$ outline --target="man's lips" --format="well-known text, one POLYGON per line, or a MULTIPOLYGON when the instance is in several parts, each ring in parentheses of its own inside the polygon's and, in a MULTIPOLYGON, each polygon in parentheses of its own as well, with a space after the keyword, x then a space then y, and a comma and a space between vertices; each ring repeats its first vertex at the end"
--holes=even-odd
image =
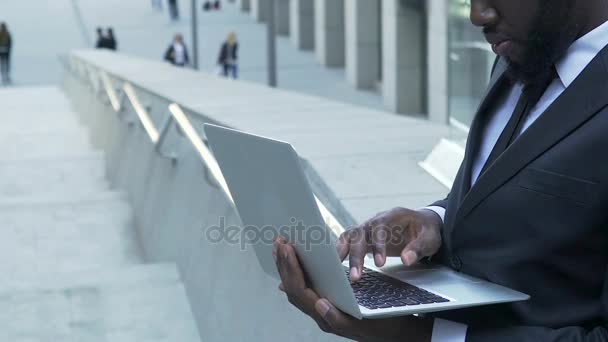
POLYGON ((493 44, 492 45, 492 50, 498 55, 505 57, 509 55, 512 45, 512 41, 510 40, 505 40, 499 43, 493 44))
POLYGON ((486 40, 491 44, 493 51, 497 54, 501 56, 507 56, 512 48, 513 42, 510 38, 504 35, 497 33, 485 33, 486 40))

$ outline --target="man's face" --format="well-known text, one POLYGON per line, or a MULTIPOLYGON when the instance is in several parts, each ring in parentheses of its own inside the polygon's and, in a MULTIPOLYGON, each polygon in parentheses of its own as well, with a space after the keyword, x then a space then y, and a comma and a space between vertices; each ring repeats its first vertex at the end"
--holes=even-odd
POLYGON ((526 83, 533 82, 538 75, 547 72, 564 53, 576 37, 574 21, 570 13, 576 0, 471 0, 471 20, 474 25, 482 27, 485 35, 495 53, 508 59, 510 63, 510 71, 513 77, 526 83))

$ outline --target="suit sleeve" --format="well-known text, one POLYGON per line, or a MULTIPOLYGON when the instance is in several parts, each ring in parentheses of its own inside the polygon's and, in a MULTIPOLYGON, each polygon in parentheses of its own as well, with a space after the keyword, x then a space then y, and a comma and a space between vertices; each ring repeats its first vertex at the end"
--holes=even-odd
POLYGON ((544 327, 526 326, 517 326, 505 327, 497 329, 486 329, 468 326, 466 342, 483 342, 487 341, 500 342, 514 341, 529 342, 608 342, 608 272, 607 270, 604 282, 604 287, 601 299, 603 318, 601 325, 589 328, 578 327, 574 326, 557 329, 553 329, 544 327))
POLYGON ((164 59, 167 61, 172 62, 171 53, 172 55, 173 48, 171 44, 167 49, 164 55, 164 59))
POLYGON ((448 194, 445 199, 437 201, 430 205, 428 206, 434 206, 441 207, 445 209, 447 208, 448 198, 449 198, 449 194, 448 194))

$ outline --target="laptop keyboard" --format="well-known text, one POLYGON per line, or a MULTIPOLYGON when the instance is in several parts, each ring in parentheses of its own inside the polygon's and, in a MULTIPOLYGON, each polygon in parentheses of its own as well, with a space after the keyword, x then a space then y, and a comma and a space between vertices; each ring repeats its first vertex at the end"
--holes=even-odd
MULTIPOLYGON (((382 309, 394 307, 414 306, 418 305, 450 302, 450 300, 444 298, 407 283, 395 279, 378 272, 364 268, 361 279, 355 283, 351 283, 357 301, 360 305, 370 309, 382 309)), ((350 270, 346 269, 347 277, 350 270)))

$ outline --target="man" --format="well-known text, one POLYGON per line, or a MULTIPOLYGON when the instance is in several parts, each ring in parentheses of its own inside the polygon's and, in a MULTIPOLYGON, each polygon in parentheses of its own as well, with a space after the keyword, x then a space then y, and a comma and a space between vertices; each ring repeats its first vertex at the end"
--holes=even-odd
POLYGON ((5 22, 1 22, 0 25, 0 75, 2 80, 2 84, 11 84, 10 71, 10 61, 12 49, 12 37, 5 22))
POLYGON ((163 0, 152 0, 152 7, 157 10, 162 11, 163 7, 163 0))
POLYGON ((117 49, 118 43, 115 36, 113 28, 107 28, 106 42, 105 47, 110 50, 116 51, 117 49))
POLYGON ((189 57, 187 48, 184 43, 182 34, 177 34, 174 39, 173 43, 169 47, 165 53, 164 59, 174 65, 180 67, 185 67, 189 62, 189 57))
POLYGON ((175 21, 179 19, 179 13, 177 0, 168 0, 169 11, 170 17, 172 21, 175 21))
POLYGON ((95 47, 97 49, 107 48, 107 39, 103 32, 103 29, 100 27, 99 26, 96 30, 97 36, 95 47))
POLYGON ((387 256, 400 256, 405 265, 412 265, 422 258, 430 257, 459 271, 495 282, 531 295, 531 301, 447 312, 433 316, 358 321, 344 314, 309 288, 293 248, 283 240, 276 240, 274 253, 282 281, 280 286, 294 305, 313 318, 324 331, 359 340, 406 341, 561 341, 608 341, 608 213, 603 206, 608 202, 608 163, 605 152, 608 142, 608 0, 471 0, 471 21, 482 29, 493 50, 499 55, 489 88, 472 125, 464 160, 449 196, 428 208, 415 211, 399 208, 385 212, 341 236, 337 249, 342 257, 349 255, 352 281, 359 280, 365 253, 373 253, 376 265, 383 266, 387 256))

